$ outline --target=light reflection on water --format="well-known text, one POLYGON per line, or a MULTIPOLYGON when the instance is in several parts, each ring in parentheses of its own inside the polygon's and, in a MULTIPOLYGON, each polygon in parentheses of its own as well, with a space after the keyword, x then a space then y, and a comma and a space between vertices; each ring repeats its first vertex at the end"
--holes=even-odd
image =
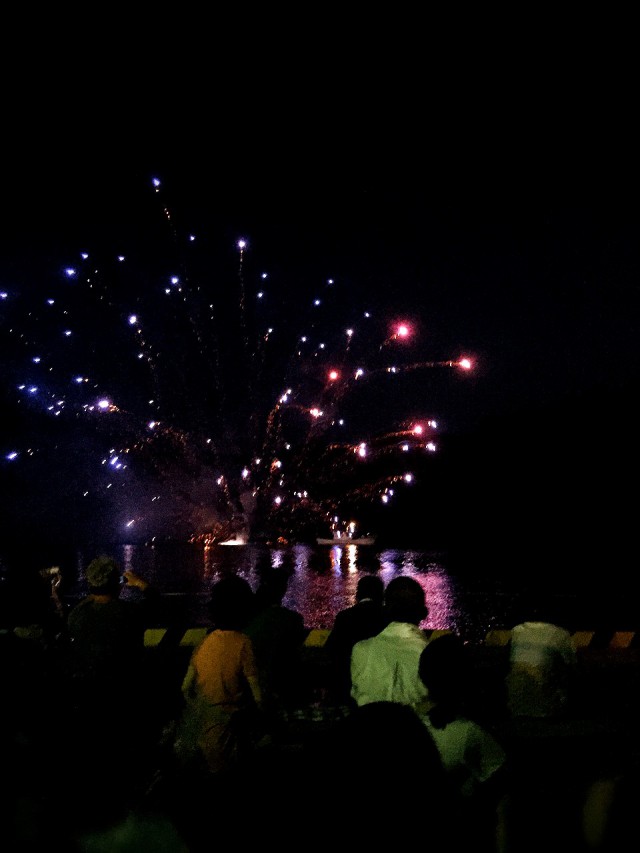
MULTIPOLYGON (((481 641, 491 628, 512 627, 522 616, 522 588, 530 581, 513 572, 506 578, 479 572, 455 573, 450 570, 443 555, 413 550, 377 550, 370 546, 320 546, 296 545, 272 549, 257 545, 203 547, 199 545, 172 542, 149 545, 126 545, 110 551, 126 565, 149 580, 163 592, 166 618, 195 627, 208 624, 207 603, 212 584, 223 575, 233 573, 244 576, 255 590, 265 566, 285 566, 292 574, 285 604, 301 612, 308 628, 330 629, 337 611, 354 603, 357 581, 363 574, 378 573, 386 585, 393 577, 404 574, 414 577, 424 587, 429 613, 421 627, 431 629, 450 629, 472 642, 481 641)), ((553 577, 535 576, 560 609, 559 623, 573 630, 611 627, 616 630, 636 630, 637 615, 623 612, 625 598, 612 583, 604 591, 601 585, 594 596, 594 584, 577 583, 573 574, 562 578, 555 571, 553 577)), ((77 553, 75 576, 65 587, 70 601, 84 593, 83 569, 94 554, 77 553)))
MULTIPOLYGON (((421 627, 432 629, 451 629, 472 640, 484 637, 489 626, 483 620, 482 609, 476 612, 465 605, 458 580, 450 576, 443 561, 435 555, 420 551, 388 550, 377 552, 370 546, 318 546, 297 545, 271 549, 257 545, 205 547, 174 543, 162 543, 154 545, 126 545, 119 555, 124 565, 145 577, 159 588, 181 619, 189 621, 193 626, 207 624, 207 600, 212 584, 225 574, 234 573, 246 578, 255 591, 265 566, 282 566, 291 569, 291 579, 284 603, 302 613, 308 628, 330 629, 337 611, 354 603, 357 581, 363 574, 378 573, 386 585, 392 578, 402 574, 414 577, 425 590, 429 612, 421 627)), ((78 556, 78 576, 69 591, 71 596, 84 593, 82 569, 91 557, 78 556)), ((500 621, 501 613, 494 613, 490 619, 500 621)))
MULTIPOLYGON (((63 580, 61 592, 69 606, 87 592, 83 573, 90 560, 99 553, 108 553, 158 586, 163 598, 157 626, 195 627, 209 625, 207 604, 212 583, 224 573, 237 573, 247 578, 254 589, 258 586, 262 563, 290 567, 292 575, 286 603, 302 612, 308 628, 330 629, 337 611, 353 603, 358 578, 367 573, 378 573, 385 583, 401 573, 415 577, 425 589, 429 613, 423 628, 455 631, 470 642, 483 641, 491 628, 510 628, 518 622, 532 617, 530 601, 544 598, 556 615, 552 620, 572 631, 640 631, 640 619, 635 591, 636 573, 630 563, 611 560, 597 572, 585 573, 582 564, 562 551, 545 553, 532 568, 528 542, 516 547, 510 542, 496 542, 496 554, 484 553, 463 560, 434 552, 405 549, 376 550, 373 546, 319 546, 297 545, 272 549, 257 545, 205 547, 201 545, 170 541, 144 545, 93 546, 90 551, 68 543, 43 552, 37 542, 29 541, 8 551, 0 551, 0 573, 13 562, 40 569, 53 565, 61 566, 63 580)), ((123 597, 136 595, 125 587, 123 597)))

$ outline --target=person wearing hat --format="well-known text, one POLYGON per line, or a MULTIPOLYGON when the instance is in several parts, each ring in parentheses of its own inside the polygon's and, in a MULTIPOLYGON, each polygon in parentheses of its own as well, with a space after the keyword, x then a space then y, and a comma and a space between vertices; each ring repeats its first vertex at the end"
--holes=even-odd
POLYGON ((150 612, 158 597, 157 590, 131 570, 123 570, 115 559, 104 554, 92 559, 86 569, 85 575, 89 593, 75 605, 68 614, 67 625, 74 661, 89 675, 111 675, 132 664, 132 658, 138 659, 144 647, 144 633, 149 624, 150 612), (125 584, 140 591, 143 596, 138 600, 126 600, 121 598, 121 592, 125 584))
POLYGON ((88 589, 87 595, 72 607, 67 616, 68 641, 67 686, 71 720, 70 739, 65 743, 71 778, 79 781, 75 793, 82 813, 89 815, 102 800, 106 805, 113 795, 113 778, 118 778, 118 796, 135 796, 135 786, 140 785, 161 727, 153 672, 144 645, 145 629, 155 622, 155 609, 160 598, 159 591, 132 571, 123 569, 116 560, 107 555, 100 555, 90 562, 85 572, 88 589), (129 598, 120 597, 125 584, 140 593, 129 598))

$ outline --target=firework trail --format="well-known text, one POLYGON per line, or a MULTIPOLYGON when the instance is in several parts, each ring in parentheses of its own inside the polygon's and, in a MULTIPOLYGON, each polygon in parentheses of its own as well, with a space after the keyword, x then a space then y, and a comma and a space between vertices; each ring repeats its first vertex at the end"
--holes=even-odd
POLYGON ((162 533, 194 537, 223 535, 237 519, 255 538, 292 540, 316 535, 330 518, 366 512, 366 503, 390 501, 395 487, 412 479, 405 466, 409 451, 430 454, 436 449, 436 422, 430 412, 411 420, 402 409, 429 408, 429 400, 409 401, 393 385, 406 374, 443 369, 465 372, 473 365, 463 357, 441 360, 416 359, 412 322, 391 323, 366 308, 332 278, 321 279, 318 295, 310 296, 308 284, 299 287, 295 277, 276 279, 255 264, 245 237, 230 247, 228 263, 213 256, 216 241, 181 227, 154 178, 149 213, 160 221, 141 247, 132 237, 127 252, 103 245, 81 251, 35 306, 18 288, 2 295, 7 397, 27 418, 54 420, 50 441, 28 447, 18 438, 4 452, 5 463, 26 464, 37 478, 37 461, 61 452, 73 460, 74 473, 67 485, 70 506, 83 502, 110 522, 115 534, 148 537, 162 533), (378 405, 381 393, 393 399, 395 405, 378 405))

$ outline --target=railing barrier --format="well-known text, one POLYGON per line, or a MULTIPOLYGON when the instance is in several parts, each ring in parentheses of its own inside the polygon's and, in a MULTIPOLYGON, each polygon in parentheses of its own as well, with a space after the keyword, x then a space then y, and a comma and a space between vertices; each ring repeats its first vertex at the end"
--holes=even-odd
MULTIPOLYGON (((636 648, 640 648, 640 632, 630 631, 589 631, 582 630, 572 633, 572 642, 577 651, 588 649, 616 651, 636 648)), ((209 631, 208 627, 194 627, 190 628, 150 628, 145 631, 145 648, 167 647, 193 648, 201 642, 209 631)), ((511 637, 511 629, 495 628, 489 630, 481 644, 487 647, 506 647, 511 637)), ((322 648, 330 632, 330 629, 310 629, 304 644, 310 648, 322 648)), ((428 629, 424 632, 432 638, 452 632, 450 629, 428 629)))

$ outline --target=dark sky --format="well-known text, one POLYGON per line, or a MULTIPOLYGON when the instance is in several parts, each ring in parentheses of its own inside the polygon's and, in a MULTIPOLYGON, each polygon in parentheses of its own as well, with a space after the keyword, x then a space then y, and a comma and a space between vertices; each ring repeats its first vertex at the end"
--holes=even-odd
POLYGON ((266 268, 287 270, 311 295, 320 278, 334 275, 350 292, 365 294, 370 303, 420 318, 421 333, 434 341, 434 352, 471 352, 477 359, 477 379, 465 418, 473 422, 515 409, 533 408, 605 387, 623 387, 638 380, 638 215, 632 175, 624 186, 614 177, 596 173, 585 186, 562 183, 560 173, 542 175, 522 163, 520 171, 494 172, 490 180, 449 156, 447 160, 419 160, 414 152, 403 161, 401 147, 390 145, 388 155, 352 163, 353 140, 346 142, 344 159, 335 143, 328 161, 319 150, 283 152, 276 144, 271 158, 262 147, 254 160, 244 147, 234 152, 229 144, 216 147, 213 133, 208 147, 202 138, 145 148, 138 139, 111 152, 104 144, 92 158, 84 146, 53 147, 58 156, 21 156, 4 171, 3 239, 0 251, 3 284, 22 280, 25 270, 34 269, 33 279, 82 245, 115 240, 144 246, 149 222, 148 189, 152 176, 161 178, 176 228, 199 227, 218 248, 221 259, 239 235, 249 238, 252 252, 266 268))

